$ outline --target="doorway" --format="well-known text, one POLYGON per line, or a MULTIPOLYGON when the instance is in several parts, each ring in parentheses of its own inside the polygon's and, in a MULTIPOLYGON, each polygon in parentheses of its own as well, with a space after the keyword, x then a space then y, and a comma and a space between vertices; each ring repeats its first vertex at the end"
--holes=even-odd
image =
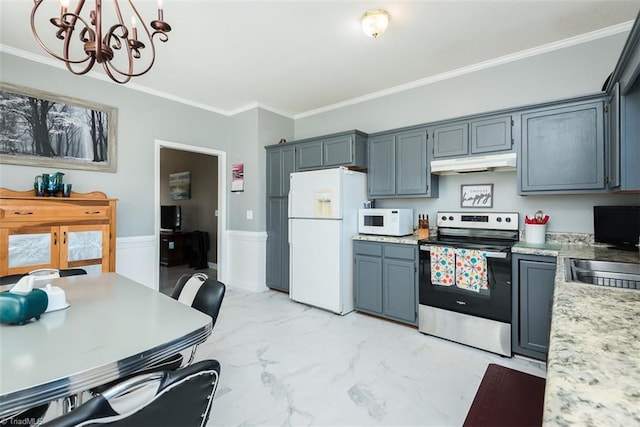
MULTIPOLYGON (((215 234, 210 239, 209 258, 213 251, 217 279, 224 282, 226 273, 225 264, 227 243, 226 234, 226 152, 218 150, 161 140, 155 140, 155 225, 156 235, 160 237, 160 205, 169 203, 183 205, 183 231, 195 231, 194 228, 206 228, 202 223, 217 217, 217 225, 207 234, 215 234), (210 164, 217 165, 217 176, 209 177, 205 180, 216 186, 211 192, 203 188, 202 182, 192 182, 194 196, 200 199, 199 202, 190 199, 182 200, 168 201, 168 195, 163 194, 167 188, 168 172, 162 168, 162 151, 171 153, 175 156, 198 160, 190 163, 185 169, 197 168, 196 163, 203 165, 210 164), (218 200, 202 200, 210 196, 218 200)), ((159 288, 163 287, 162 280, 174 276, 159 274, 162 267, 158 264, 159 288)), ((194 181, 203 174, 210 173, 205 166, 200 166, 202 173, 192 173, 194 181)), ((160 261, 160 239, 156 240, 156 260, 160 261)), ((174 268, 188 273, 187 265, 183 264, 174 268)), ((194 273, 200 270, 190 269, 194 273)), ((209 268, 212 262, 208 260, 209 268)), ((190 169, 183 172, 191 172, 190 169)))

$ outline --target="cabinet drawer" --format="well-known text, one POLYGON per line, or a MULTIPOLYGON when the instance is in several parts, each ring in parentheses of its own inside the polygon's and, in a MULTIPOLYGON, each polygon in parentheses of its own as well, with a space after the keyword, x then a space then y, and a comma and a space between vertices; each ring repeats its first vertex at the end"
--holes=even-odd
POLYGON ((415 247, 411 246, 395 244, 384 245, 384 254, 385 258, 392 258, 414 260, 415 258, 415 247))
POLYGON ((382 257, 382 245, 378 243, 374 243, 354 242, 354 250, 355 254, 364 255, 375 256, 382 257))
POLYGON ((109 208, 105 206, 31 206, 12 205, 0 207, 0 219, 3 222, 27 222, 58 221, 71 220, 75 221, 104 220, 109 220, 109 208))

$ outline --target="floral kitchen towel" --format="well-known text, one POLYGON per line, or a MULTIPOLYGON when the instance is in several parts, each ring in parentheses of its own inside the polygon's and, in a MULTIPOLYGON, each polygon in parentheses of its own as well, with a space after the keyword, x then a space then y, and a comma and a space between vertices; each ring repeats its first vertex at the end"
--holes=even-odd
POLYGON ((453 247, 434 246, 430 248, 431 271, 431 282, 438 285, 449 286, 453 285, 455 282, 455 252, 453 247))
POLYGON ((465 249, 455 249, 456 266, 455 271, 456 285, 461 288, 478 292, 482 289, 488 289, 488 285, 486 271, 486 256, 485 252, 479 250, 465 249))

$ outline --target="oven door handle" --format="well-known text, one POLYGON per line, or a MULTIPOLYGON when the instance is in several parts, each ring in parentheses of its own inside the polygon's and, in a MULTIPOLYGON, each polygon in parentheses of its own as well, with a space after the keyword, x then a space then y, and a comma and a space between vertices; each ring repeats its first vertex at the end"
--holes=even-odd
POLYGON ((486 258, 493 258, 506 259, 507 257, 507 253, 505 252, 485 252, 486 258))
MULTIPOLYGON (((506 259, 508 256, 508 252, 499 252, 487 251, 485 252, 486 258, 506 259)), ((431 247, 428 245, 422 245, 418 248, 422 251, 430 251, 431 247)))

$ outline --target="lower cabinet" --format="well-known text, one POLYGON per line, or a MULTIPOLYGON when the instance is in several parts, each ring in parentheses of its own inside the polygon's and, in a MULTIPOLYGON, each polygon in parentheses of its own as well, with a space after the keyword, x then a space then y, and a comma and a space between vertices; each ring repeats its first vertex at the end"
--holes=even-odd
POLYGON ((512 352, 541 360, 546 361, 548 348, 551 317, 551 308, 555 283, 556 261, 555 257, 513 254, 513 282, 512 352))
POLYGON ((417 245, 373 242, 369 241, 354 241, 354 282, 355 310, 380 316, 412 325, 417 325, 417 291, 418 277, 417 273, 418 251, 417 245))
POLYGON ((267 210, 266 214, 267 226, 266 257, 266 285, 270 288, 286 292, 289 292, 289 257, 288 234, 288 197, 269 197, 267 200, 267 210))

